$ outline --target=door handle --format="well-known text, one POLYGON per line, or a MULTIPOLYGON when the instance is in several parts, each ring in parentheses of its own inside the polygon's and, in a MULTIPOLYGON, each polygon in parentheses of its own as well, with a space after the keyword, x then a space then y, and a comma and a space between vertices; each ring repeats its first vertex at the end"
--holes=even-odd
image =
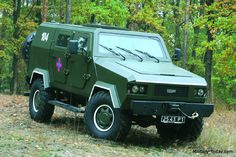
POLYGON ((66 76, 69 75, 70 71, 69 69, 64 69, 64 71, 63 71, 66 76))
POLYGON ((70 60, 70 63, 73 64, 75 63, 75 60, 70 60))
POLYGON ((91 75, 89 74, 83 74, 83 79, 85 80, 89 80, 91 77, 91 75))
POLYGON ((53 54, 52 57, 55 58, 59 58, 53 54))

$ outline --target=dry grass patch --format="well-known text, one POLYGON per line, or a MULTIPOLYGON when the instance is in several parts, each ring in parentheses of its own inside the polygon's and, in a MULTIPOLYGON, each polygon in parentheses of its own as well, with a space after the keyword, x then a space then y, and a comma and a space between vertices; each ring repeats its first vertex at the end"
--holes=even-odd
POLYGON ((127 138, 124 142, 115 142, 104 140, 91 138, 86 132, 84 128, 83 117, 81 114, 77 115, 59 108, 56 108, 52 121, 49 124, 37 123, 31 120, 28 113, 28 98, 19 96, 0 95, 0 140, 0 156, 27 156, 32 156, 37 157, 46 156, 61 156, 65 157, 84 156, 132 156, 130 157, 155 156, 205 156, 206 154, 202 153, 193 153, 193 149, 201 149, 205 150, 209 149, 218 150, 233 150, 235 153, 223 154, 208 154, 206 155, 215 156, 215 155, 222 156, 236 156, 236 117, 236 112, 224 110, 222 111, 217 111, 209 118, 205 118, 205 126, 202 134, 196 142, 185 143, 178 141, 165 141, 159 138, 155 127, 142 128, 137 126, 133 126, 127 138))

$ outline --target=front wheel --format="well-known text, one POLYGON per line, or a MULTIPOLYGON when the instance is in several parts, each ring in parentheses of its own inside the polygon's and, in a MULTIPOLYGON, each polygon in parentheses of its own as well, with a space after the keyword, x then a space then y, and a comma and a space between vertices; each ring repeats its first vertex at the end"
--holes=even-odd
POLYGON ((114 109, 112 103, 109 93, 105 92, 101 91, 103 92, 99 92, 92 96, 85 110, 84 119, 86 128, 90 135, 94 137, 99 138, 108 139, 117 141, 118 140, 122 140, 125 138, 129 131, 131 127, 131 120, 130 116, 119 109, 114 109))

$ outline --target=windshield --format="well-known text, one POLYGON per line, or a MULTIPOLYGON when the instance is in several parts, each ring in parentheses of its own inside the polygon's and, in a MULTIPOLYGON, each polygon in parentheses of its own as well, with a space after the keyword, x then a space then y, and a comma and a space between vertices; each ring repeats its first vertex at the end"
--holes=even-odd
POLYGON ((167 57, 166 56, 163 50, 161 43, 159 39, 155 37, 140 36, 134 35, 120 34, 104 33, 100 33, 99 40, 99 54, 111 55, 106 48, 108 48, 113 51, 122 55, 130 57, 135 58, 135 54, 140 57, 144 59, 150 59, 161 58, 165 59, 167 57), (128 53, 126 52, 129 51, 133 53, 134 54, 128 53), (126 51, 123 50, 126 49, 126 51))

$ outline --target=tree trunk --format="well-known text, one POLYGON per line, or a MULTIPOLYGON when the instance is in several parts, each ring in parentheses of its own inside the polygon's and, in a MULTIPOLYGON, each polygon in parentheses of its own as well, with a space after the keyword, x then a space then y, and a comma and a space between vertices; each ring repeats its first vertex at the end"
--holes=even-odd
POLYGON ((44 0, 43 3, 43 9, 42 18, 42 22, 46 22, 47 21, 48 7, 48 0, 44 0))
POLYGON ((176 24, 175 33, 176 31, 175 36, 175 48, 179 48, 181 49, 180 34, 180 25, 179 10, 176 8, 179 8, 180 2, 180 0, 176 0, 176 3, 174 3, 175 6, 173 10, 174 15, 174 19, 176 20, 175 22, 176 24))
MULTIPOLYGON (((90 23, 95 24, 96 24, 96 18, 95 14, 92 14, 90 19, 90 23)), ((96 1, 94 0, 90 0, 92 3, 96 1)))
POLYGON ((65 1, 64 0, 60 0, 59 2, 60 8, 59 13, 60 19, 60 23, 63 23, 65 21, 64 17, 65 13, 64 8, 65 4, 64 6, 65 2, 64 4, 65 1))
POLYGON ((18 55, 14 54, 13 57, 12 64, 13 74, 11 82, 11 93, 15 95, 16 93, 17 95, 18 81, 18 70, 17 66, 18 62, 18 55))
MULTIPOLYGON (((197 56, 196 51, 197 46, 198 48, 198 44, 200 40, 199 41, 200 31, 200 27, 198 26, 194 26, 193 28, 194 32, 193 45, 192 53, 192 57, 195 58, 197 56)), ((199 13, 197 17, 198 18, 204 14, 203 5, 204 7, 205 1, 206 0, 200 0, 200 2, 198 1, 195 3, 200 3, 200 8, 199 13)), ((194 72, 196 68, 196 66, 194 63, 191 67, 190 71, 194 72)), ((194 20, 191 21, 194 22, 194 20)), ((190 17, 191 19, 191 14, 190 17)))
MULTIPOLYGON (((208 86, 208 88, 209 100, 212 101, 211 99, 212 93, 211 94, 212 87, 211 89, 212 85, 211 81, 212 75, 212 63, 213 53, 212 49, 211 49, 208 47, 205 54, 205 78, 207 82, 208 86)), ((209 42, 213 41, 213 37, 211 33, 211 31, 209 27, 210 26, 207 26, 207 30, 208 42, 209 42)), ((207 6, 211 6, 209 5, 213 4, 214 0, 206 0, 206 1, 207 6)), ((206 14, 211 15, 212 13, 212 11, 208 11, 208 13, 206 14)), ((209 21, 213 20, 212 19, 209 15, 208 20, 209 21)))
POLYGON ((17 24, 18 18, 20 17, 21 5, 21 0, 13 0, 13 22, 14 28, 13 37, 17 39, 19 38, 19 29, 16 24, 17 24))
POLYGON ((66 21, 65 21, 68 25, 70 23, 71 15, 71 0, 67 0, 66 3, 66 21))
MULTIPOLYGON (((208 86, 209 101, 210 99, 211 101, 212 92, 211 94, 212 87, 211 89, 212 83, 211 84, 212 72, 212 65, 213 51, 211 49, 207 48, 205 55, 205 78, 207 82, 208 86)), ((208 38, 208 42, 212 41, 213 39, 212 35, 208 27, 207 34, 208 38)))
MULTIPOLYGON (((130 19, 129 20, 128 18, 126 27, 131 30, 133 31, 138 30, 139 26, 137 23, 130 19)), ((135 8, 132 13, 131 10, 133 9, 129 9, 129 11, 131 15, 132 16, 138 13, 139 9, 140 9, 139 6, 140 3, 135 3, 135 8)))
POLYGON ((35 22, 39 24, 43 23, 42 22, 42 15, 40 7, 41 9, 41 0, 36 0, 36 6, 38 7, 36 11, 36 17, 35 22))
MULTIPOLYGON (((13 37, 14 39, 18 39, 19 37, 19 27, 17 25, 18 18, 20 17, 21 5, 21 0, 13 0, 13 22, 14 28, 13 37)), ((11 92, 12 94, 16 94, 17 93, 18 81, 18 67, 17 69, 18 61, 18 55, 15 53, 14 52, 12 62, 13 76, 11 80, 11 85, 10 83, 11 88, 10 86, 11 92)))
MULTIPOLYGON (((161 27, 162 25, 164 28, 165 24, 165 23, 167 12, 163 10, 162 9, 163 13, 162 11, 163 15, 163 20, 161 24, 161 27)), ((162 2, 165 7, 167 4, 167 3, 168 2, 164 1, 162 2)))
POLYGON ((8 26, 4 23, 6 15, 7 15, 5 11, 3 11, 2 14, 2 21, 1 19, 2 25, 0 35, 0 39, 4 39, 6 36, 6 31, 8 26))
MULTIPOLYGON (((183 67, 186 68, 187 60, 187 56, 188 40, 188 27, 187 28, 185 27, 184 34, 184 43, 183 58, 183 67)), ((190 0, 186 0, 186 6, 185 21, 185 26, 189 26, 188 25, 189 23, 190 6, 190 0)))

